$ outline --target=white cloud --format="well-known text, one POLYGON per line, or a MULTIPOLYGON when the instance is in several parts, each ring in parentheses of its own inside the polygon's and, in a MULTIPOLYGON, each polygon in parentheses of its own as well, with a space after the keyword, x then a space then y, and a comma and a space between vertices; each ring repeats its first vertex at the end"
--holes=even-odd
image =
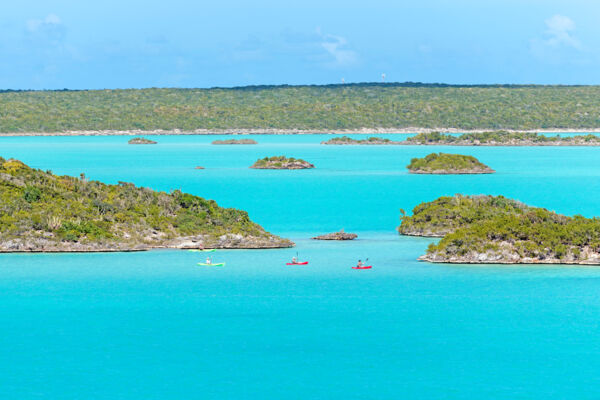
POLYGON ((28 31, 33 33, 49 29, 53 29, 61 25, 62 23, 61 19, 57 15, 53 14, 49 14, 43 19, 31 19, 26 22, 26 27, 28 31))
POLYGON ((342 67, 351 65, 357 62, 357 53, 349 49, 345 48, 347 45, 347 41, 344 37, 331 35, 324 35, 321 44, 321 46, 334 58, 333 65, 342 67))
POLYGON ((545 29, 540 37, 530 40, 530 50, 533 56, 541 61, 549 63, 558 64, 568 63, 569 64, 579 64, 589 62, 590 53, 577 37, 575 34, 576 26, 575 22, 569 17, 562 15, 555 15, 544 21, 545 25, 545 29))
POLYGON ((576 27, 574 22, 571 18, 561 15, 555 15, 545 21, 547 38, 543 42, 549 46, 554 47, 564 46, 578 49, 582 48, 580 41, 572 34, 576 27))

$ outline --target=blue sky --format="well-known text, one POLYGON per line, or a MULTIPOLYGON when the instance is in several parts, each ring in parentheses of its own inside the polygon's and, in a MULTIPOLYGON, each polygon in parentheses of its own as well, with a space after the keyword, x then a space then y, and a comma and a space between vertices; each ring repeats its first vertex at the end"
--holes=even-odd
POLYGON ((21 89, 167 87, 203 87, 263 84, 320 84, 346 82, 380 81, 384 73, 386 81, 413 81, 473 84, 486 83, 600 84, 600 1, 516 0, 327 1, 304 0, 290 6, 291 1, 257 0, 252 1, 226 0, 208 2, 201 0, 107 0, 92 2, 77 0, 21 0, 3 5, 0 15, 0 88, 21 89))

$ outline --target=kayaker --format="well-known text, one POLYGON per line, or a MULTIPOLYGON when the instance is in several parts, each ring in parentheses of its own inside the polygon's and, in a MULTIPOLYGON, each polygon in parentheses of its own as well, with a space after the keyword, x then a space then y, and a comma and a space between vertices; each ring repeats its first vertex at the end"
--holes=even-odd
POLYGON ((212 261, 209 255, 206 259, 206 264, 212 264, 212 261))
POLYGON ((357 267, 359 268, 363 267, 364 264, 363 264, 361 260, 358 260, 357 267))
POLYGON ((295 256, 293 257, 291 262, 294 264, 297 263, 297 259, 295 256))

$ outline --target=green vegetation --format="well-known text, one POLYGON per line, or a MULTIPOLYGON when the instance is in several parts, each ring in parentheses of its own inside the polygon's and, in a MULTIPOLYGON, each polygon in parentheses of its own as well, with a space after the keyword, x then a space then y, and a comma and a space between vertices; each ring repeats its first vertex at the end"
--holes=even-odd
POLYGON ((61 132, 78 130, 162 130, 229 129, 233 128, 333 130, 338 129, 423 127, 421 128, 498 129, 527 130, 549 128, 568 129, 583 129, 600 128, 600 86, 460 86, 405 84, 371 84, 312 86, 288 86, 199 89, 162 89, 75 91, 42 91, 0 92, 0 132, 61 132))
POLYGON ((489 173, 495 172, 491 168, 477 160, 475 157, 465 155, 441 153, 432 153, 422 158, 413 158, 407 167, 411 173, 444 174, 466 174, 489 173))
POLYGON ((257 160, 250 168, 259 169, 301 169, 314 168, 314 165, 304 160, 291 157, 290 158, 283 156, 272 156, 257 160))
POLYGON ((437 262, 482 263, 579 263, 600 264, 600 219, 579 216, 571 217, 560 215, 542 208, 531 207, 517 201, 500 196, 468 196, 456 195, 452 197, 441 197, 432 202, 423 203, 414 208, 412 216, 406 216, 402 210, 400 234, 443 237, 441 241, 428 247, 427 254, 420 259, 437 262))
POLYGON ((561 137, 559 135, 549 136, 531 132, 517 132, 495 131, 493 132, 467 133, 458 135, 443 134, 439 132, 421 133, 406 139, 407 144, 429 144, 442 145, 446 144, 455 145, 560 145, 600 145, 600 137, 592 134, 561 137))
POLYGON ((449 259, 455 258, 467 260, 473 257, 480 262, 482 258, 491 262, 523 262, 525 257, 536 262, 600 263, 600 219, 595 218, 591 219, 580 216, 568 217, 540 208, 534 208, 520 215, 500 215, 488 220, 481 220, 447 235, 437 244, 430 245, 427 254, 436 258, 449 259))
POLYGON ((143 137, 136 137, 128 141, 128 144, 157 144, 157 142, 143 137))
MULTIPOLYGON (((97 181, 88 181, 82 173, 81 178, 54 175, 50 172, 33 169, 18 160, 0 160, 0 251, 43 251, 145 249, 153 247, 170 247, 179 245, 187 237, 203 236, 199 242, 216 246, 228 246, 222 241, 221 235, 238 234, 245 238, 254 237, 257 241, 270 242, 276 247, 289 246, 290 242, 273 236, 251 221, 245 211, 221 208, 215 202, 176 190, 169 194, 135 186, 130 183, 121 182, 117 185, 107 185, 97 181)), ((239 240, 239 247, 244 247, 243 240, 239 240)))
POLYGON ((531 209, 523 203, 500 196, 479 195, 475 196, 465 196, 458 194, 454 196, 443 196, 431 202, 421 203, 413 209, 412 216, 408 216, 401 209, 401 224, 398 229, 400 234, 422 236, 441 237, 459 228, 464 227, 479 221, 488 220, 500 215, 521 215, 531 209))
POLYGON ((391 139, 376 137, 369 137, 365 139, 354 139, 347 136, 343 136, 341 137, 335 137, 321 143, 321 144, 332 145, 378 145, 393 144, 397 144, 400 142, 396 142, 389 140, 391 139))

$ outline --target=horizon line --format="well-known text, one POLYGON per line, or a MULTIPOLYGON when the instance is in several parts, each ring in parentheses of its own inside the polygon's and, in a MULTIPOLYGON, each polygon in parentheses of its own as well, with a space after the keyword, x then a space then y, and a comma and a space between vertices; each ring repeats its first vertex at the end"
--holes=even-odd
POLYGON ((512 84, 508 83, 484 84, 464 84, 430 83, 406 81, 404 82, 365 82, 325 84, 271 84, 249 85, 227 86, 197 87, 161 87, 157 86, 133 88, 73 89, 66 88, 60 89, 0 89, 0 93, 37 92, 70 92, 93 91, 116 91, 139 90, 165 90, 169 89, 176 90, 261 90, 283 88, 301 88, 305 87, 312 88, 330 88, 353 87, 408 87, 441 88, 509 88, 564 87, 591 87, 600 86, 599 84, 512 84))

